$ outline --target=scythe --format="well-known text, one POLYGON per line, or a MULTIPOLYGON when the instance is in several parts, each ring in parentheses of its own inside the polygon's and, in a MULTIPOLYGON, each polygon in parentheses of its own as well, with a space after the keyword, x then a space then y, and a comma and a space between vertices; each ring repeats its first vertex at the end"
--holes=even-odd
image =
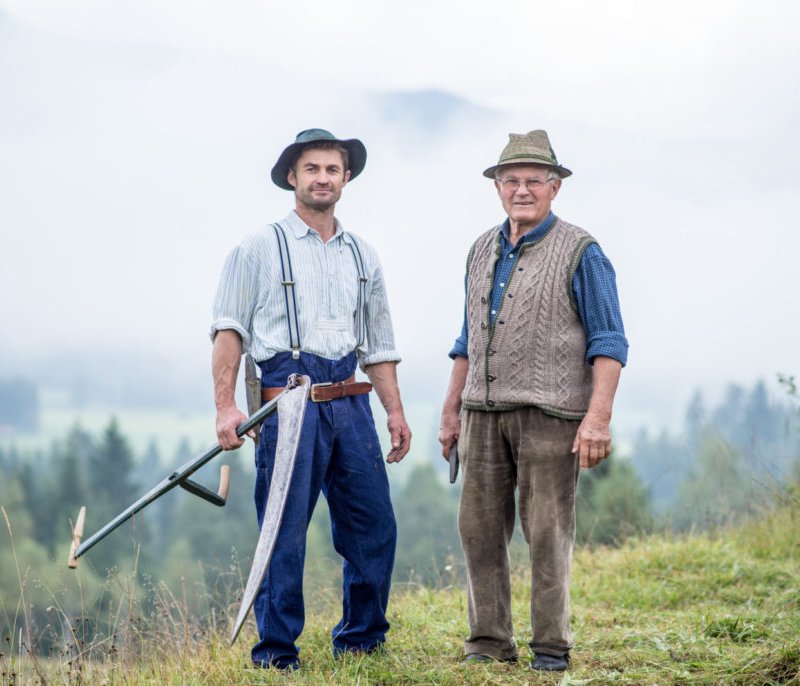
MULTIPOLYGON (((258 589, 266 573, 277 536, 290 484, 307 401, 311 385, 309 377, 291 374, 286 387, 277 397, 265 404, 237 428, 237 436, 241 437, 263 422, 265 418, 277 410, 279 421, 274 473, 260 535, 239 613, 231 639, 233 645, 253 603, 258 589)), ((73 539, 68 561, 69 568, 76 568, 78 559, 100 541, 134 515, 169 491, 178 486, 218 506, 224 506, 227 498, 229 471, 227 465, 221 468, 220 486, 217 494, 188 478, 222 451, 218 442, 202 454, 176 470, 82 543, 86 506, 81 508, 73 529, 73 539)))

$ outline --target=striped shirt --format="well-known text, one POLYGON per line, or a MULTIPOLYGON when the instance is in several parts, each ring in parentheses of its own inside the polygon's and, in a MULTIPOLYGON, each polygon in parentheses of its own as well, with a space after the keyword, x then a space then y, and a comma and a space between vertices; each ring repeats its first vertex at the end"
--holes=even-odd
MULTIPOLYGON (((331 359, 340 359, 355 349, 361 368, 376 363, 401 360, 395 348, 393 331, 381 267, 374 249, 362 240, 343 230, 339 222, 335 219, 335 234, 327 243, 293 211, 279 223, 286 236, 292 267, 297 308, 297 319, 301 351, 331 359), (351 246, 355 242, 363 260, 366 279, 364 318, 366 334, 358 349, 357 313, 359 298, 359 275, 351 246)), ((217 331, 226 329, 238 331, 245 349, 259 362, 269 359, 278 353, 291 350, 286 297, 277 237, 272 224, 248 235, 229 255, 223 268, 213 307, 212 341, 217 331)))
MULTIPOLYGON (((628 344, 622 320, 613 266, 597 244, 593 243, 587 247, 582 256, 572 280, 572 289, 580 319, 584 327, 587 340, 586 360, 591 363, 595 356, 605 356, 618 360, 624 367, 627 362, 628 344)), ((500 308, 514 261, 516 246, 509 241, 509 221, 505 220, 500 231, 500 252, 495 270, 491 298, 490 321, 493 322, 500 308)), ((552 212, 539 225, 522 236, 517 245, 539 240, 545 236, 555 222, 555 216, 552 212)), ((465 306, 465 313, 461 332, 449 354, 452 359, 457 356, 468 357, 468 334, 465 306)))

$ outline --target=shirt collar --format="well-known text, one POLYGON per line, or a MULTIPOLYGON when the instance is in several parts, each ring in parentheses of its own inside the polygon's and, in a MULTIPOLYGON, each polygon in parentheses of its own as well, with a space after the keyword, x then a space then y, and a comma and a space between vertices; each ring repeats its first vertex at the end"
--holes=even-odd
MULTIPOLYGON (((316 233, 316 231, 307 225, 299 216, 295 210, 292 210, 289 215, 281 222, 286 225, 292 232, 297 239, 301 239, 311 233, 316 233)), ((333 240, 340 238, 349 243, 351 239, 344 230, 339 220, 334 217, 335 229, 333 240)))
MULTIPOLYGON (((532 242, 539 240, 545 236, 555 222, 555 216, 551 210, 542 222, 522 236, 516 245, 532 242)), ((510 228, 510 220, 507 218, 501 227, 501 236, 510 244, 509 236, 510 228)))

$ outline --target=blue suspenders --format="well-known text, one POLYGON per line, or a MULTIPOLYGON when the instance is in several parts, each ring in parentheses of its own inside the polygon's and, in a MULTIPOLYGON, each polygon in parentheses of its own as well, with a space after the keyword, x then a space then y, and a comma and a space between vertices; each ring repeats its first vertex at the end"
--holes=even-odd
POLYGON ((366 327, 364 314, 364 310, 366 306, 366 289, 367 279, 365 272, 362 255, 354 236, 350 235, 351 241, 349 244, 358 274, 359 283, 358 294, 358 299, 356 315, 356 339, 357 337, 356 349, 360 348, 364 343, 366 334, 366 327))
MULTIPOLYGON (((294 289, 295 284, 287 239, 283 226, 274 223, 273 227, 276 235, 282 272, 282 284, 284 288, 285 302, 290 345, 293 359, 299 359, 300 347, 300 335, 298 321, 296 295, 294 289)), ((356 350, 363 345, 366 335, 366 327, 364 313, 366 305, 366 287, 367 281, 362 254, 354 236, 344 233, 352 239, 348 244, 351 251, 358 275, 358 299, 356 313, 356 350)))
POLYGON ((300 345, 300 339, 297 312, 297 306, 294 285, 293 273, 286 235, 279 223, 273 226, 276 234, 282 270, 282 283, 284 290, 287 320, 288 324, 290 345, 293 359, 299 359, 300 345))

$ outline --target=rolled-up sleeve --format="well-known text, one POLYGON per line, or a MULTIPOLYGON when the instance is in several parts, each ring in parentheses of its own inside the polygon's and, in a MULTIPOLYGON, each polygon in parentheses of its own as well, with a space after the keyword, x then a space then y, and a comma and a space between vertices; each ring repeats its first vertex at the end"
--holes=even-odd
POLYGON ((365 310, 366 336, 366 348, 358 350, 359 364, 362 369, 367 366, 383 362, 399 362, 401 359, 396 349, 393 328, 382 270, 377 258, 373 252, 369 292, 365 310))
POLYGON ((627 363, 628 343, 623 326, 616 284, 616 276, 612 265, 597 244, 591 244, 586 249, 571 282, 579 317, 583 324, 587 340, 586 360, 591 363, 595 357, 604 356, 618 360, 624 367, 627 363))
POLYGON ((212 341, 219 330, 235 330, 241 336, 244 350, 249 351, 251 343, 251 329, 254 311, 258 298, 257 288, 258 280, 258 267, 251 254, 243 244, 233 249, 224 264, 213 305, 213 320, 210 331, 210 336, 212 341))

